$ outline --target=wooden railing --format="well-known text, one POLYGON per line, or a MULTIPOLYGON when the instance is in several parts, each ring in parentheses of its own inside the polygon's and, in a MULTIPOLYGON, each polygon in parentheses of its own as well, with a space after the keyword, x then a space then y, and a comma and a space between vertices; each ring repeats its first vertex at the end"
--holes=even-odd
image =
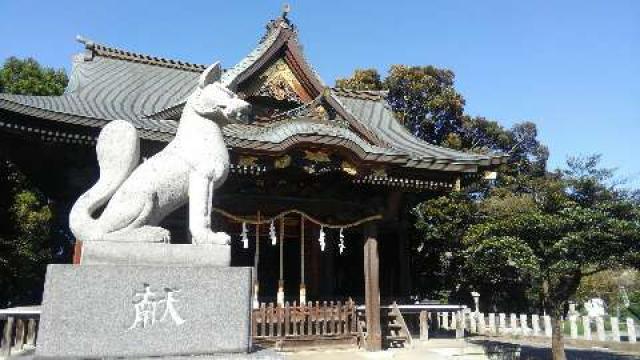
POLYGON ((31 308, 15 308, 0 311, 0 329, 2 330, 0 340, 0 357, 7 357, 13 354, 18 354, 27 349, 34 349, 35 345, 39 323, 40 314, 39 309, 31 308))
POLYGON ((257 340, 265 339, 302 338, 327 338, 357 335, 356 322, 356 307, 352 300, 344 302, 318 302, 299 305, 294 302, 293 304, 286 303, 282 306, 262 303, 259 308, 253 310, 252 319, 252 337, 257 340))

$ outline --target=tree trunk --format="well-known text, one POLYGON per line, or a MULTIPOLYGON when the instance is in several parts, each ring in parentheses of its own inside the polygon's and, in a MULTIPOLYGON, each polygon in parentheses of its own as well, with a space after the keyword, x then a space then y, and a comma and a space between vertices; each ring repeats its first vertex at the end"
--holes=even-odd
POLYGON ((563 332, 562 323, 560 317, 560 311, 555 310, 552 315, 552 349, 552 360, 566 360, 565 352, 564 347, 563 332))

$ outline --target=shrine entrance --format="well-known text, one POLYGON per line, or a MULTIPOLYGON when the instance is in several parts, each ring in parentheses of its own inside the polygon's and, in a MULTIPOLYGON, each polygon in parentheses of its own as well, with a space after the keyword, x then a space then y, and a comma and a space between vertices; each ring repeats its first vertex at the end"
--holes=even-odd
POLYGON ((364 288, 363 251, 363 225, 381 220, 382 215, 375 215, 360 219, 351 223, 326 223, 300 210, 294 209, 270 216, 258 211, 254 216, 240 216, 215 207, 213 211, 224 229, 232 236, 232 266, 254 266, 254 308, 258 307, 260 302, 273 302, 283 307, 285 301, 305 304, 308 301, 362 300, 364 288))

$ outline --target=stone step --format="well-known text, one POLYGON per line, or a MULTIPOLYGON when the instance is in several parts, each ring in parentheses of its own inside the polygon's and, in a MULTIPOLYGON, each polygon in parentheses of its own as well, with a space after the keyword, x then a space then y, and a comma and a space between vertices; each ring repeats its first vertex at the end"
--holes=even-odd
POLYGON ((389 335, 391 336, 387 336, 384 338, 388 341, 406 341, 408 340, 406 336, 400 335, 389 335))

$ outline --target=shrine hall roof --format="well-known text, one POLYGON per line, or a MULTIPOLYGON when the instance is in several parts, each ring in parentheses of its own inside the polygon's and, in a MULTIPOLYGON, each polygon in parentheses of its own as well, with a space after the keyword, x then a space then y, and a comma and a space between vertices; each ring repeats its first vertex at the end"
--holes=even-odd
MULTIPOLYGON (((75 56, 68 86, 62 96, 35 96, 0 94, 0 109, 36 117, 44 120, 98 128, 115 119, 127 120, 137 127, 143 139, 170 142, 177 129, 178 121, 174 120, 181 110, 187 96, 195 89, 199 75, 207 66, 140 54, 103 45, 80 38, 86 51, 75 56)), ((369 91, 352 91, 341 89, 325 89, 322 93, 353 122, 348 127, 336 122, 315 120, 304 116, 290 117, 264 125, 229 124, 223 128, 225 140, 232 148, 251 149, 280 152, 301 142, 346 147, 366 161, 394 163, 406 167, 446 171, 474 172, 481 168, 505 162, 505 156, 471 154, 429 144, 413 136, 395 118, 385 99, 383 92, 369 91)), ((252 52, 233 67, 224 71, 221 81, 232 89, 247 76, 249 70, 265 63, 265 56, 271 54, 286 41, 296 41, 294 32, 284 23, 274 25, 252 52)), ((312 69, 306 65, 314 77, 315 87, 324 86, 312 69)))

